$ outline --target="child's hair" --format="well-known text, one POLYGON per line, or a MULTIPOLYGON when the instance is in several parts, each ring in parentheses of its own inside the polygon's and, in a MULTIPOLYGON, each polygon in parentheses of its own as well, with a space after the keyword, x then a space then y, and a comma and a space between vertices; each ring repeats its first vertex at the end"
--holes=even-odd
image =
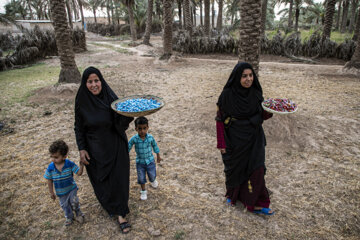
POLYGON ((148 119, 142 116, 140 117, 138 117, 135 121, 135 127, 139 126, 137 125, 141 125, 145 124, 148 125, 148 119))
POLYGON ((49 152, 52 154, 54 154, 58 152, 63 156, 66 156, 68 153, 68 149, 69 151, 68 145, 62 140, 57 140, 52 143, 49 148, 49 152))

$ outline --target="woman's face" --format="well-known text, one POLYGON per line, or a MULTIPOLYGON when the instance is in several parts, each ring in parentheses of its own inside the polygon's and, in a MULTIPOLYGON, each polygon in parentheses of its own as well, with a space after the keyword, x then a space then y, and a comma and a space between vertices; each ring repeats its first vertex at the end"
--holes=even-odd
POLYGON ((88 89, 93 95, 97 95, 100 94, 101 90, 102 90, 102 86, 101 81, 98 76, 94 73, 92 74, 90 74, 87 80, 86 85, 88 89))
POLYGON ((252 86, 253 80, 253 74, 251 69, 245 69, 242 74, 240 81, 242 87, 246 88, 250 88, 252 86))

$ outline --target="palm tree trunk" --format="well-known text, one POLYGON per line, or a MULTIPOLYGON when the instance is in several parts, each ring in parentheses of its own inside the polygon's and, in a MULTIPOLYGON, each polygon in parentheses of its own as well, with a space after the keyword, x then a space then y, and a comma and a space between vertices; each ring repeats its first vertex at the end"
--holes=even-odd
POLYGON ((288 25, 289 31, 292 31, 293 25, 293 0, 290 0, 289 7, 288 25))
POLYGON ((192 34, 192 27, 191 18, 190 7, 189 0, 184 0, 184 15, 185 19, 184 20, 185 28, 188 32, 191 37, 192 34))
POLYGON ((75 0, 72 0, 73 9, 74 15, 74 19, 77 20, 78 18, 77 6, 76 5, 75 0))
POLYGON ((340 24, 341 14, 342 10, 341 12, 342 8, 342 0, 340 0, 338 3, 338 5, 337 16, 335 29, 338 30, 339 30, 340 24))
POLYGON ((94 9, 93 7, 93 10, 94 20, 97 25, 96 11, 95 7, 94 9))
POLYGON ((341 33, 344 33, 346 31, 347 21, 349 5, 349 0, 345 0, 343 3, 343 11, 341 23, 340 30, 341 33))
MULTIPOLYGON (((356 40, 360 39, 360 6, 358 9, 358 13, 356 26, 354 32, 353 41, 358 41, 356 40)), ((358 45, 359 47, 359 44, 358 45)))
POLYGON ((172 26, 173 22, 172 7, 172 1, 174 0, 164 0, 163 3, 163 11, 164 27, 163 44, 164 52, 162 58, 163 59, 168 59, 172 54, 172 26))
POLYGON ((218 10, 217 23, 216 27, 217 25, 217 30, 220 31, 222 30, 222 21, 223 5, 223 0, 218 0, 218 10))
POLYGON ((295 16, 295 30, 297 33, 298 29, 298 24, 299 20, 300 10, 298 6, 296 7, 295 16))
POLYGON ((351 11, 351 15, 350 19, 349 30, 348 28, 349 33, 352 33, 354 29, 355 22, 356 16, 356 9, 358 5, 359 1, 360 0, 352 0, 351 5, 352 6, 351 11))
POLYGON ((240 0, 240 15, 241 19, 240 23, 239 54, 239 61, 247 62, 252 65, 256 74, 258 73, 259 65, 260 52, 261 26, 261 0, 240 0))
POLYGON ((146 27, 143 43, 143 44, 150 45, 150 38, 152 27, 152 22, 153 4, 153 0, 148 0, 147 16, 146 27))
POLYGON ((50 0, 50 5, 52 18, 52 22, 55 32, 56 43, 60 60, 61 69, 58 82, 61 83, 79 83, 81 79, 81 75, 76 65, 75 59, 75 55, 73 49, 73 43, 70 30, 68 26, 66 15, 65 6, 65 2, 61 0, 50 0))
POLYGON ((30 20, 34 19, 33 18, 33 15, 30 2, 32 1, 28 0, 27 1, 27 2, 30 14, 30 20))
MULTIPOLYGON (((357 40, 357 45, 354 53, 350 61, 345 64, 345 68, 355 68, 359 70, 360 70, 360 37, 358 37, 357 40)), ((360 12, 359 15, 360 17, 360 12)))
POLYGON ((204 0, 204 4, 205 16, 204 23, 205 21, 204 28, 205 34, 206 36, 210 36, 210 0, 204 0))
POLYGON ((179 24, 179 28, 182 29, 182 5, 181 0, 177 0, 178 6, 178 10, 179 24))
POLYGON ((110 0, 106 0, 106 9, 108 22, 109 26, 111 23, 110 8, 110 0))
POLYGON ((261 36, 263 37, 265 34, 266 18, 267 10, 267 6, 268 0, 262 0, 261 13, 261 36))
POLYGON ((190 4, 190 13, 191 25, 193 26, 194 25, 193 12, 193 8, 190 4))
POLYGON ((325 18, 325 22, 322 36, 322 40, 325 40, 326 38, 330 38, 331 34, 332 25, 333 21, 333 16, 335 12, 335 8, 336 0, 328 0, 326 6, 325 18))
POLYGON ((132 41, 136 41, 137 39, 136 27, 135 24, 133 11, 132 4, 127 4, 127 8, 129 16, 130 28, 132 39, 132 41))
POLYGON ((200 10, 200 25, 203 26, 203 13, 202 0, 199 0, 200 10))
POLYGON ((156 15, 157 15, 160 20, 161 18, 161 12, 160 1, 162 0, 155 0, 156 11, 156 15))
POLYGON ((82 25, 82 29, 85 30, 85 26, 84 17, 82 3, 81 1, 83 0, 78 0, 79 10, 80 8, 81 19, 82 25))
POLYGON ((212 0, 211 3, 211 20, 212 30, 214 27, 215 22, 214 24, 215 21, 215 10, 214 6, 215 0, 212 0))
POLYGON ((73 29, 72 17, 70 5, 68 0, 65 0, 66 7, 68 16, 68 18, 70 29, 73 29))
POLYGON ((193 26, 195 26, 195 28, 197 23, 196 22, 196 6, 194 6, 193 9, 193 17, 194 21, 193 22, 193 26))

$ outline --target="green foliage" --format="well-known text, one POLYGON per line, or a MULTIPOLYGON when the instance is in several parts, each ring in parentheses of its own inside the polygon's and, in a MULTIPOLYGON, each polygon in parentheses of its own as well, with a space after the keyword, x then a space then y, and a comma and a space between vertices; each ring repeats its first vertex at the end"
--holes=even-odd
POLYGON ((48 86, 57 83, 60 71, 60 67, 50 67, 44 64, 37 64, 35 65, 21 69, 17 69, 0 72, 0 107, 11 105, 18 102, 22 102, 32 95, 33 90, 42 87, 48 86))
POLYGON ((177 231, 176 230, 174 237, 174 239, 179 240, 184 239, 185 235, 185 232, 181 230, 177 231))

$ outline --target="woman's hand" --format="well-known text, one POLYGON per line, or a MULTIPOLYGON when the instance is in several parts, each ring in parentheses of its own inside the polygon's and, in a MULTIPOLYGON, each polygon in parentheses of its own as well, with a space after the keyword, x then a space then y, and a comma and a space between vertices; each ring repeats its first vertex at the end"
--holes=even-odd
POLYGON ((87 161, 91 159, 90 158, 88 152, 85 150, 81 150, 79 151, 80 153, 80 164, 89 165, 89 161, 87 161))
POLYGON ((226 153, 226 149, 225 148, 221 148, 219 149, 221 154, 225 154, 226 153))

